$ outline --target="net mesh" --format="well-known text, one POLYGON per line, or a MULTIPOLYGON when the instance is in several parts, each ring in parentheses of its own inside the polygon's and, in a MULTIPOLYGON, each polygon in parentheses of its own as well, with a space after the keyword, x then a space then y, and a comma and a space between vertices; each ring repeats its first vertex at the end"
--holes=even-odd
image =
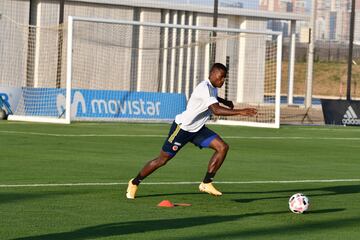
MULTIPOLYGON (((189 98, 196 85, 207 78, 211 65, 217 61, 227 65, 229 72, 225 84, 219 91, 219 97, 233 101, 236 107, 256 107, 258 111, 257 117, 213 117, 214 121, 220 120, 242 122, 266 123, 275 124, 275 105, 277 69, 277 46, 276 35, 264 33, 254 34, 229 31, 214 32, 207 30, 177 26, 149 26, 115 22, 79 21, 75 19, 73 24, 71 82, 71 89, 109 90, 108 94, 113 94, 113 91, 140 92, 156 92, 176 94, 182 94, 189 98)), ((21 96, 13 115, 24 116, 41 116, 57 118, 64 118, 66 93, 67 55, 67 42, 68 28, 61 25, 52 27, 35 27, 18 24, 4 17, 0 24, 11 32, 0 44, 2 56, 9 59, 8 64, 0 64, 0 82, 2 86, 21 87, 21 96)), ((107 103, 100 106, 110 114, 103 118, 94 118, 89 115, 85 118, 77 114, 78 105, 73 105, 71 111, 73 120, 124 120, 121 116, 121 107, 107 103)), ((189 26, 196 24, 196 16, 184 14, 179 20, 189 26)), ((137 120, 133 118, 127 120, 137 120)))
POLYGON ((160 92, 185 94, 188 98, 198 83, 203 80, 207 79, 210 67, 215 62, 221 62, 228 67, 229 73, 223 88, 219 89, 219 96, 234 102, 237 107, 256 107, 260 113, 255 117, 229 117, 220 119, 255 122, 275 123, 275 110, 277 51, 277 43, 275 35, 228 32, 217 32, 215 37, 213 31, 196 29, 188 29, 177 27, 127 25, 129 24, 74 21, 73 48, 73 75, 72 84, 74 88, 109 89, 128 91, 160 92))
POLYGON ((0 85, 4 87, 14 87, 20 90, 18 100, 13 108, 14 115, 25 116, 41 116, 48 117, 63 118, 64 109, 58 112, 56 100, 60 90, 65 93, 66 68, 60 67, 66 64, 66 52, 63 48, 65 33, 62 25, 58 25, 53 27, 37 27, 20 24, 12 20, 6 16, 2 16, 0 23, 2 28, 2 32, 6 34, 0 43, 0 54, 3 59, 7 59, 6 64, 0 64, 0 85))

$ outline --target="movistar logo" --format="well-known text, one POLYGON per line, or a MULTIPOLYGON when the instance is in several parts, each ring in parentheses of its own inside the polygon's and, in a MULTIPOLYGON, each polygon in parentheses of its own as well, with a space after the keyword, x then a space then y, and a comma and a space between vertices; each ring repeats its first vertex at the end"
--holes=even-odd
POLYGON ((352 106, 349 106, 343 117, 342 123, 345 125, 360 125, 360 120, 357 115, 352 106))
MULTIPOLYGON (((71 105, 71 117, 76 117, 76 115, 78 111, 78 107, 80 106, 80 110, 82 113, 86 113, 86 105, 85 100, 81 92, 77 91, 74 94, 73 99, 71 105)), ((63 94, 59 94, 57 97, 57 108, 59 115, 63 114, 65 112, 66 106, 66 99, 64 95, 63 94)))
MULTIPOLYGON (((110 115, 114 116, 117 115, 137 115, 160 116, 160 101, 146 101, 142 99, 127 100, 107 99, 100 99, 96 98, 92 99, 87 98, 88 102, 86 102, 84 96, 80 91, 76 91, 73 96, 71 107, 71 117, 83 117, 84 114, 89 114, 95 117, 110 115)), ((66 97, 62 94, 57 95, 57 110, 60 116, 64 114, 66 109, 66 97)))

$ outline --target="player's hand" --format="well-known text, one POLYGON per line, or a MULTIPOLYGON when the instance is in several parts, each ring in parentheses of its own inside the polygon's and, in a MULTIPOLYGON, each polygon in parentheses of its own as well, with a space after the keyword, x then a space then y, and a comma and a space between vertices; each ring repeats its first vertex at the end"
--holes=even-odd
POLYGON ((257 109, 253 108, 246 108, 242 109, 242 115, 249 116, 255 116, 257 113, 257 109))

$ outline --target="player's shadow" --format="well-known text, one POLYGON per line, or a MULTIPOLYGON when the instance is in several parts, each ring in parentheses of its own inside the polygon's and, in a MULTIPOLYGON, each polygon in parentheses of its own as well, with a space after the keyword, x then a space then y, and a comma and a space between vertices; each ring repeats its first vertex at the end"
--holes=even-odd
MULTIPOLYGON (((264 191, 258 192, 260 191, 252 192, 243 192, 240 194, 265 194, 284 193, 288 193, 284 196, 277 196, 250 198, 246 198, 236 199, 233 201, 237 202, 246 203, 261 200, 281 199, 288 198, 293 193, 297 192, 301 192, 308 196, 314 197, 317 196, 341 195, 345 194, 349 194, 360 193, 360 185, 346 185, 342 186, 336 186, 317 188, 307 188, 301 189, 303 188, 291 189, 282 190, 268 191, 264 191), (318 192, 326 192, 324 193, 316 193, 318 192)), ((234 192, 229 192, 225 194, 234 194, 234 192)), ((240 192, 236 192, 237 195, 240 192)))
MULTIPOLYGON (((287 198, 293 193, 297 192, 301 192, 309 196, 323 196, 332 195, 347 194, 360 193, 360 185, 346 185, 344 186, 335 186, 319 188, 307 188, 287 189, 283 190, 265 191, 243 191, 231 192, 223 191, 223 194, 228 195, 240 195, 257 194, 261 194, 286 193, 286 196, 259 197, 257 198, 247 198, 237 199, 233 201, 245 203, 259 200, 263 200, 278 199, 287 198), (325 191, 328 193, 311 193, 317 191, 325 191)), ((154 194, 140 195, 136 198, 157 197, 184 195, 200 195, 205 194, 195 190, 192 192, 180 192, 164 193, 154 194)))
MULTIPOLYGON (((274 212, 251 213, 238 215, 222 216, 208 216, 184 218, 164 219, 157 220, 137 221, 113 223, 87 227, 78 229, 73 231, 40 235, 34 236, 24 237, 13 239, 14 240, 60 240, 69 239, 76 240, 91 239, 115 236, 119 237, 135 233, 144 233, 165 230, 191 228, 198 226, 220 223, 225 222, 237 221, 245 218, 269 215, 275 215, 288 214, 288 211, 272 211, 274 212)), ((310 212, 313 214, 318 214, 342 211, 346 209, 325 209, 310 212)))
POLYGON ((16 193, 0 193, 0 204, 15 202, 20 201, 28 200, 45 197, 46 196, 39 196, 38 194, 34 194, 16 193))

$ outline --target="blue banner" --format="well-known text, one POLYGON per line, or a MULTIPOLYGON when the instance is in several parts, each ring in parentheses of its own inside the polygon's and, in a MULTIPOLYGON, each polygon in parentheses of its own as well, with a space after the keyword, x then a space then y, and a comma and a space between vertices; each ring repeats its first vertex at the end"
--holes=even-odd
MULTIPOLYGON (((72 89, 71 114, 73 119, 79 119, 83 118, 92 119, 117 118, 122 119, 142 119, 169 120, 173 119, 176 115, 185 110, 186 106, 186 98, 184 94, 159 93, 149 92, 136 92, 124 91, 102 90, 72 89)), ((61 117, 65 112, 65 89, 33 88, 23 88, 23 93, 25 109, 27 115, 44 116, 50 116, 61 117)))

